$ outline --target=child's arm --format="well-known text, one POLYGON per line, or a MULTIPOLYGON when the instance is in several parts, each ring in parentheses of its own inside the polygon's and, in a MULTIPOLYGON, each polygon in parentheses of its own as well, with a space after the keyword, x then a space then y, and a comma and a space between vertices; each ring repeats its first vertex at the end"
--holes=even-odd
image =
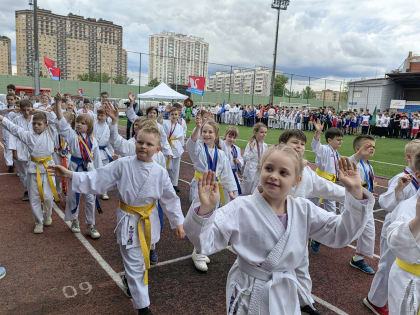
POLYGON ((243 159, 245 163, 246 163, 246 162, 251 160, 254 154, 253 153, 251 147, 252 146, 251 142, 248 142, 246 147, 245 150, 243 159))
POLYGON ((14 136, 21 140, 21 141, 27 145, 31 142, 32 135, 32 131, 27 131, 21 127, 15 124, 10 120, 6 117, 4 117, 0 115, 0 120, 5 128, 14 136))
POLYGON ((97 143, 96 139, 93 139, 94 144, 92 146, 92 151, 94 167, 97 168, 99 168, 103 166, 102 162, 101 155, 98 143, 97 143))
POLYGON ((130 155, 130 152, 133 152, 132 144, 128 140, 123 138, 118 132, 118 111, 115 107, 110 104, 105 104, 105 110, 107 114, 112 120, 110 127, 110 137, 109 141, 116 151, 118 151, 121 156, 125 156, 130 155))
POLYGON ((130 102, 129 107, 127 107, 126 114, 127 118, 130 122, 134 123, 135 121, 138 117, 134 111, 134 103, 135 99, 133 94, 130 92, 128 95, 130 102))
POLYGON ((380 207, 386 211, 391 212, 397 207, 400 202, 404 200, 404 195, 403 191, 411 182, 412 178, 409 174, 405 174, 397 178, 397 177, 392 178, 388 184, 388 188, 387 191, 380 195, 378 200, 380 207))
POLYGON ((219 198, 219 192, 214 173, 205 171, 201 179, 199 179, 198 186, 199 200, 194 201, 191 206, 184 222, 184 229, 189 239, 194 245, 198 252, 206 255, 211 254, 224 249, 230 242, 232 233, 238 229, 236 210, 232 204, 234 201, 215 211, 219 198))
POLYGON ((233 191, 237 191, 237 187, 231 168, 230 162, 228 158, 222 150, 221 154, 224 158, 219 162, 223 162, 222 169, 221 173, 220 174, 221 183, 224 189, 228 191, 231 199, 234 199, 235 195, 234 197, 233 191))
POLYGON ((332 200, 337 201, 341 203, 345 201, 345 189, 341 186, 331 182, 317 175, 314 171, 310 170, 312 185, 312 191, 308 197, 313 198, 320 198, 328 200, 332 200))
POLYGON ((196 124, 196 126, 193 131, 190 137, 191 141, 196 142, 197 142, 200 132, 200 131, 202 124, 202 120, 201 116, 197 116, 195 120, 196 124))
POLYGON ((321 124, 318 118, 316 121, 313 121, 313 125, 315 128, 315 132, 311 146, 313 150, 317 155, 319 151, 320 153, 321 144, 320 140, 320 136, 322 132, 324 125, 323 123, 321 124))

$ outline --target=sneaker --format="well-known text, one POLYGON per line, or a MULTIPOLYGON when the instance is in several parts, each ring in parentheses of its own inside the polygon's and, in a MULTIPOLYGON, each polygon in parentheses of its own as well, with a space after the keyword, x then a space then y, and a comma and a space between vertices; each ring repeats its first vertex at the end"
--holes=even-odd
POLYGON ((29 198, 28 193, 29 192, 25 191, 23 196, 21 200, 24 201, 29 201, 29 198))
POLYGON ((4 278, 6 275, 6 269, 4 267, 0 267, 0 279, 4 278))
POLYGON ((192 259, 195 267, 198 271, 202 272, 206 272, 208 271, 207 260, 208 262, 208 257, 205 255, 200 254, 196 253, 196 252, 195 248, 192 255, 192 259))
POLYGON ((36 224, 34 228, 34 234, 39 234, 43 233, 43 224, 36 224))
POLYGON ((51 217, 47 217, 45 218, 44 219, 44 226, 51 226, 52 222, 52 218, 51 217))
POLYGON ((100 234, 94 226, 90 226, 89 231, 89 236, 93 239, 98 239, 100 238, 100 234))
POLYGON ((9 166, 8 169, 8 173, 14 173, 14 167, 13 166, 9 166))
POLYGON ((150 250, 150 264, 153 265, 157 264, 158 262, 158 256, 156 250, 152 250, 154 249, 150 250))
POLYGON ((353 257, 350 262, 350 264, 351 266, 360 270, 368 274, 372 275, 375 273, 373 269, 370 266, 365 263, 364 259, 362 259, 358 261, 354 261, 354 257, 353 257))
POLYGON ((71 231, 74 233, 80 233, 80 229, 79 222, 76 218, 76 220, 73 220, 71 224, 71 231))
POLYGON ((301 313, 305 315, 322 315, 323 313, 317 309, 316 308, 314 304, 313 305, 312 304, 313 308, 311 306, 307 305, 303 307, 301 307, 301 313))
POLYGON ((146 307, 146 308, 139 309, 138 312, 139 315, 153 315, 153 314, 149 308, 150 307, 146 307))
POLYGON ((364 305, 370 310, 371 310, 373 314, 380 315, 388 315, 389 313, 388 306, 386 305, 382 307, 378 307, 371 303, 368 299, 368 297, 365 297, 363 300, 364 305))
POLYGON ((109 200, 110 199, 108 195, 108 193, 107 195, 106 193, 102 195, 102 200, 109 200))
POLYGON ((319 250, 320 243, 314 240, 312 240, 311 243, 311 249, 312 249, 314 253, 318 253, 320 249, 319 250))
POLYGON ((126 289, 126 292, 127 296, 131 298, 132 297, 128 284, 128 282, 125 276, 122 276, 122 281, 126 289))

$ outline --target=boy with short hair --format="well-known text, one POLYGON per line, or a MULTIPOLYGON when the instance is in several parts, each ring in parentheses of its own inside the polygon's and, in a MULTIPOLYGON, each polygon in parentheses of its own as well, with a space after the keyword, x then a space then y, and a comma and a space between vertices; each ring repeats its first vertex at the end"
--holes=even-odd
MULTIPOLYGON (((11 137, 9 132, 4 126, 2 129, 2 135, 4 146, 4 157, 6 165, 8 168, 8 173, 13 173, 14 171, 13 154, 11 145, 10 140, 11 137)), ((18 115, 14 112, 16 107, 17 99, 15 94, 8 93, 6 97, 7 104, 0 104, 0 114, 5 117, 10 118, 8 119, 12 120, 18 115)))
POLYGON ((387 241, 387 230, 392 221, 392 214, 401 202, 410 198, 417 193, 419 186, 417 179, 415 177, 415 162, 414 157, 416 152, 420 152, 420 140, 414 140, 405 145, 405 158, 407 162, 407 167, 400 173, 395 176, 389 181, 387 191, 379 196, 379 204, 387 213, 384 221, 380 238, 380 258, 377 271, 372 282, 368 296, 363 299, 365 306, 369 308, 373 313, 383 315, 388 313, 388 308, 387 304, 388 298, 388 286, 389 274, 396 257, 389 247, 387 241))
MULTIPOLYGON (((375 154, 375 137, 368 135, 358 135, 353 141, 353 147, 355 154, 350 157, 350 161, 356 164, 358 169, 359 174, 362 181, 362 186, 364 187, 373 193, 375 185, 375 178, 372 166, 370 164, 369 159, 375 154)), ((369 215, 368 220, 364 229, 357 241, 357 245, 355 253, 350 262, 351 266, 364 272, 371 275, 374 274, 374 270, 370 266, 365 263, 364 257, 372 258, 374 253, 375 233, 375 227, 373 214, 373 210, 369 215)))
POLYGON ((406 139, 408 136, 409 121, 407 117, 407 115, 403 115, 402 119, 400 120, 401 134, 401 138, 406 139))

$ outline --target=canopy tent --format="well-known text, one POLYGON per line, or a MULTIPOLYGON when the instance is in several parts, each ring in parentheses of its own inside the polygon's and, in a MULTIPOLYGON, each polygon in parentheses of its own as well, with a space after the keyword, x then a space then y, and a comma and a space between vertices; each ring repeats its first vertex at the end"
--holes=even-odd
POLYGON ((183 100, 189 97, 186 95, 181 94, 176 91, 172 89, 164 83, 163 82, 158 85, 158 86, 147 92, 140 94, 138 94, 138 98, 141 99, 164 99, 183 100))

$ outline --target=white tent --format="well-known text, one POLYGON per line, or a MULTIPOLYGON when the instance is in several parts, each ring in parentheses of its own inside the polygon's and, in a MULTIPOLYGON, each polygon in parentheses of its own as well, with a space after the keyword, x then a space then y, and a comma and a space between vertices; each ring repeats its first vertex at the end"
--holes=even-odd
POLYGON ((188 96, 181 94, 176 91, 172 89, 164 83, 163 82, 158 85, 158 86, 147 92, 140 94, 138 94, 138 98, 141 99, 164 99, 183 100, 189 97, 188 96))

